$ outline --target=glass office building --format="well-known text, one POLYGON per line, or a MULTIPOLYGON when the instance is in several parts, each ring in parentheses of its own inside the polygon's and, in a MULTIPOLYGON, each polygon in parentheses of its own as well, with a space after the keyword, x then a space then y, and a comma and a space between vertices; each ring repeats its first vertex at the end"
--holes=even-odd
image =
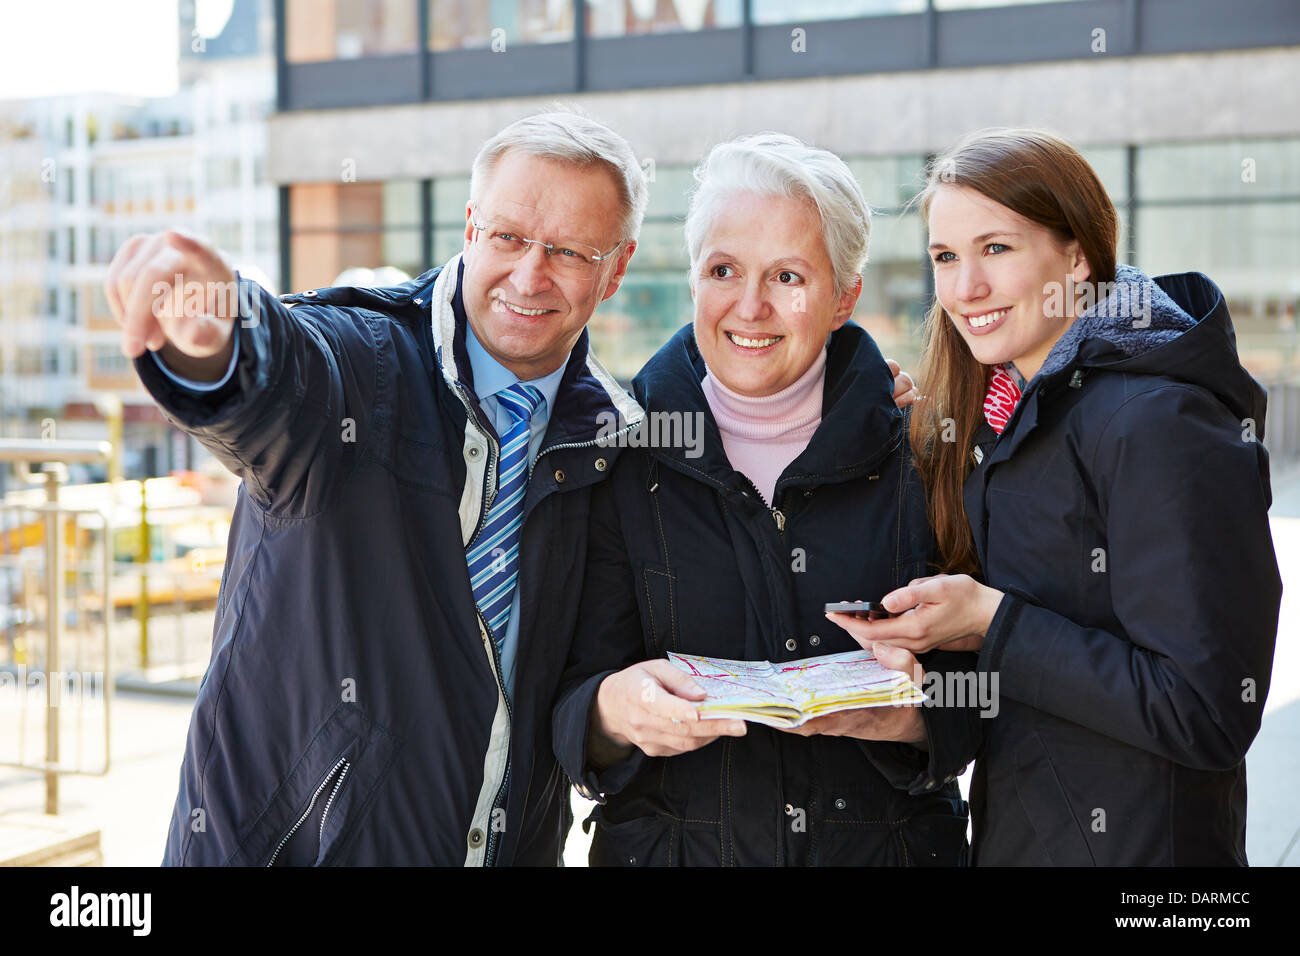
POLYGON ((577 104, 626 135, 643 158, 652 196, 639 247, 622 290, 601 306, 591 327, 599 357, 624 380, 691 314, 682 226, 693 163, 715 143, 743 132, 776 128, 835 151, 849 162, 875 211, 870 258, 855 319, 873 333, 886 353, 914 363, 930 286, 922 225, 906 203, 916 194, 927 158, 970 130, 995 124, 1049 127, 1078 145, 1099 172, 1122 217, 1122 259, 1150 273, 1199 270, 1216 279, 1230 302, 1244 362, 1262 382, 1279 382, 1300 373, 1296 325, 1300 278, 1300 9, 1286 0, 1053 0, 1031 3, 1002 0, 434 0, 277 0, 279 108, 270 125, 270 172, 281 185, 282 286, 297 289, 328 285, 345 267, 393 265, 415 275, 460 250, 471 159, 482 141, 513 119, 560 99, 577 104))

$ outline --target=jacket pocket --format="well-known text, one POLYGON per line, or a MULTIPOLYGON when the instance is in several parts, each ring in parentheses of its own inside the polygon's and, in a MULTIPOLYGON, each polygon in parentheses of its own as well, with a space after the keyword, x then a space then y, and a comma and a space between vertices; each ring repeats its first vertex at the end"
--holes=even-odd
POLYGON ((1083 830, 1084 823, 1077 818, 1066 790, 1046 745, 1037 733, 1032 733, 1021 742, 1016 752, 1015 786, 1022 809, 1033 829, 1042 849, 1055 866, 1096 866, 1095 861, 1083 830))
POLYGON ((900 828, 899 837, 904 845, 906 866, 966 866, 969 862, 969 847, 967 839, 968 807, 963 799, 955 797, 943 805, 913 815, 900 828))
POLYGON ((641 579, 638 597, 644 629, 649 639, 652 652, 660 656, 670 650, 678 650, 675 598, 676 577, 670 572, 657 565, 647 564, 641 568, 641 579))
POLYGON ((348 845, 355 839, 375 795, 386 776, 399 745, 397 739, 367 717, 354 703, 340 703, 315 733, 305 749, 247 831, 227 864, 242 866, 322 866, 344 861, 348 845))
POLYGON ((590 866, 664 866, 681 865, 681 834, 679 824, 673 819, 663 816, 637 817, 622 823, 607 823, 594 813, 588 819, 595 823, 596 831, 592 839, 589 860, 590 866))

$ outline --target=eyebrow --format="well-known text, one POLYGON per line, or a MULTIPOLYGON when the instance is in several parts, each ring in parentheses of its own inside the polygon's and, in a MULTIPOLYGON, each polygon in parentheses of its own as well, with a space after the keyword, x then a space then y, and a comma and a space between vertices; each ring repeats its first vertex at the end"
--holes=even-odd
MULTIPOLYGON (((1021 234, 1015 232, 1003 231, 999 230, 985 233, 973 238, 972 242, 978 244, 995 237, 1018 238, 1021 234)), ((949 248, 945 244, 937 242, 931 242, 928 247, 931 250, 943 249, 946 250, 949 248)))
MULTIPOLYGON (((482 221, 487 225, 496 226, 501 230, 522 235, 530 231, 523 227, 519 227, 515 221, 505 217, 495 217, 483 216, 482 221)), ((557 241, 582 244, 598 250, 601 248, 583 238, 573 235, 558 237, 552 236, 547 241, 553 244, 557 241)), ((479 218, 477 212, 475 218, 479 218)))
MULTIPOLYGON (((784 256, 778 258, 769 266, 782 263, 798 264, 810 270, 813 268, 811 263, 799 256, 784 256)), ((704 257, 703 262, 710 262, 717 258, 732 259, 738 258, 737 256, 724 250, 714 250, 704 257)))

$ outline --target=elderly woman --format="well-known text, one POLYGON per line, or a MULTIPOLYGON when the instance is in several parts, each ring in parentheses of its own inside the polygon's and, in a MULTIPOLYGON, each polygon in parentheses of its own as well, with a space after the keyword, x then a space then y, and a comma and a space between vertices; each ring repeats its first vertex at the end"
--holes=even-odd
MULTIPOLYGON (((730 719, 699 719, 700 690, 663 655, 669 651, 733 659, 782 662, 858 649, 851 637, 825 620, 824 604, 847 597, 875 599, 924 572, 934 551, 922 490, 911 462, 905 419, 894 403, 891 371, 868 334, 849 320, 862 286, 870 212, 847 166, 835 156, 783 135, 763 134, 720 145, 701 163, 686 225, 696 317, 659 351, 634 380, 635 394, 650 416, 697 416, 705 438, 689 447, 629 448, 594 497, 583 601, 570 669, 555 712, 555 752, 581 792, 597 800, 592 865, 954 865, 965 861, 966 808, 953 782, 975 749, 969 710, 897 706, 847 711, 813 720, 792 733, 730 719)), ((929 668, 973 667, 972 656, 938 651, 924 660, 929 668)), ((911 671, 912 655, 893 649, 881 662, 911 671)))

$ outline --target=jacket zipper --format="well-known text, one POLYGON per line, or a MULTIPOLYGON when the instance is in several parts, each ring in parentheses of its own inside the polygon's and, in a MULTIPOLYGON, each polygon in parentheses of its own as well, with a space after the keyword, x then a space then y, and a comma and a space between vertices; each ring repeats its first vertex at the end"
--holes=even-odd
MULTIPOLYGON (((541 450, 529 466, 529 476, 530 480, 537 462, 544 456, 554 451, 569 449, 590 447, 600 445, 603 441, 594 439, 586 442, 564 443, 550 446, 541 450)), ((607 436, 602 440, 606 443, 610 445, 610 440, 633 430, 641 423, 639 422, 626 426, 620 430, 607 436)))
POLYGON ((467 550, 478 537, 486 523, 492 505, 497 495, 496 474, 500 448, 488 436, 490 434, 479 417, 463 383, 457 382, 456 388, 469 418, 486 441, 489 456, 485 474, 482 498, 483 502, 475 529, 466 546, 467 550))
POLYGON ((317 800, 332 780, 336 781, 335 786, 328 799, 322 816, 321 827, 322 835, 326 818, 334 798, 347 774, 350 765, 346 758, 339 758, 313 794, 306 809, 282 839, 266 865, 268 867, 273 866, 276 859, 283 848, 309 816, 317 800))
MULTIPOLYGON (((777 528, 779 536, 784 545, 784 534, 786 522, 786 517, 782 511, 774 507, 768 506, 764 503, 765 506, 772 516, 777 528)), ((746 475, 741 474, 759 502, 764 502, 763 497, 752 480, 746 475)))
MULTIPOLYGON (((507 732, 509 741, 513 731, 513 711, 510 698, 504 686, 499 654, 490 630, 480 608, 475 611, 479 621, 484 644, 491 656, 494 675, 501 695, 506 704, 508 720, 507 732)), ((493 866, 498 843, 497 831, 493 826, 493 814, 505 798, 508 791, 511 764, 510 745, 508 742, 506 770, 493 802, 492 808, 489 813, 487 842, 484 859, 484 867, 493 866)))

